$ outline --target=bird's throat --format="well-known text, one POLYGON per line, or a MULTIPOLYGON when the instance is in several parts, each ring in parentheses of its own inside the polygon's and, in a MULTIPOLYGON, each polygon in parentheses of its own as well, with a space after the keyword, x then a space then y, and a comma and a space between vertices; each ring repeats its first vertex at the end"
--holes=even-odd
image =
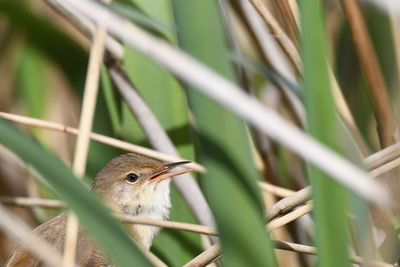
MULTIPOLYGON (((169 210, 171 206, 170 200, 170 196, 169 183, 162 184, 156 187, 153 196, 150 201, 130 202, 124 204, 119 207, 121 213, 125 215, 154 219, 155 220, 164 220, 168 219, 169 215, 169 210)), ((129 227, 133 235, 139 243, 143 245, 144 248, 149 249, 151 245, 154 238, 159 231, 159 227, 150 226, 135 224, 133 224, 129 227)))

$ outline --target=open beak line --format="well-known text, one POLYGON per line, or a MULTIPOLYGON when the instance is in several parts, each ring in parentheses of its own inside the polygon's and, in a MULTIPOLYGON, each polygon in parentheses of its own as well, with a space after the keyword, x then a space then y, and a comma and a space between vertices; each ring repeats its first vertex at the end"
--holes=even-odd
POLYGON ((179 166, 186 164, 191 163, 190 161, 182 161, 180 162, 170 163, 163 165, 166 167, 163 170, 155 174, 149 178, 148 177, 148 181, 155 179, 160 180, 171 178, 175 176, 180 175, 191 171, 193 170, 187 169, 189 170, 185 170, 173 172, 167 172, 170 170, 179 166))

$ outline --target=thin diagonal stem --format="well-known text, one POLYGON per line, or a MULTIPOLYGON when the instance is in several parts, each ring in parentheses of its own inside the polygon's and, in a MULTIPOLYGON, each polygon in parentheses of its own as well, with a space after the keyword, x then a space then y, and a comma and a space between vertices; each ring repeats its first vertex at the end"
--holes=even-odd
MULTIPOLYGON (((91 132, 90 135, 91 140, 92 140, 124 150, 148 156, 149 157, 163 161, 172 162, 185 161, 188 159, 185 159, 164 153, 151 149, 120 140, 99 134, 91 132)), ((65 125, 52 122, 10 113, 0 112, 0 117, 8 120, 26 125, 48 129, 75 135, 77 135, 79 131, 78 129, 65 125)), ((203 173, 207 170, 201 165, 197 163, 193 162, 184 166, 195 171, 203 173)))
POLYGON ((285 53, 287 54, 288 58, 299 73, 301 73, 302 69, 302 64, 300 56, 295 46, 288 37, 274 17, 266 7, 264 3, 260 0, 250 0, 250 1, 269 27, 271 31, 276 37, 278 42, 282 48, 285 53))
MULTIPOLYGON (((197 233, 208 235, 218 235, 217 228, 214 227, 195 224, 173 221, 167 221, 157 220, 150 218, 141 217, 124 215, 117 215, 118 219, 125 223, 148 225, 156 226, 164 228, 172 229, 197 233)), ((23 207, 30 208, 34 207, 53 208, 64 208, 65 204, 61 200, 39 198, 19 197, 14 197, 0 196, 0 203, 3 205, 23 207)))
POLYGON ((267 219, 271 220, 275 218, 280 215, 284 214, 298 206, 303 204, 309 200, 311 195, 311 186, 308 186, 282 199, 269 208, 267 210, 265 215, 267 219))
POLYGON ((284 20, 288 30, 288 32, 291 38, 293 43, 298 43, 298 28, 295 20, 294 15, 289 4, 288 0, 278 0, 277 2, 283 16, 282 16, 284 20))

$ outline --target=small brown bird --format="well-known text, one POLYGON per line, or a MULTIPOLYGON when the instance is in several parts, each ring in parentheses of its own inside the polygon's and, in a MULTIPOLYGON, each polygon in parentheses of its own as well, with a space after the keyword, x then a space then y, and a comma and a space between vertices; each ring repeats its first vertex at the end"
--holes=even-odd
MULTIPOLYGON (((166 220, 169 215, 169 209, 171 206, 169 192, 170 178, 188 172, 189 170, 170 172, 169 171, 177 167, 191 162, 185 161, 173 163, 163 163, 137 154, 129 153, 117 157, 108 162, 105 166, 97 175, 91 188, 98 194, 111 209, 118 214, 130 215, 162 220, 166 220)), ((80 229, 78 235, 78 239, 76 261, 80 266, 111 266, 111 262, 84 231, 80 229)), ((62 251, 64 247, 65 231, 67 214, 64 212, 42 224, 33 230, 33 234, 41 237, 51 244, 53 248, 62 251)), ((159 232, 159 227, 132 224, 128 226, 132 235, 144 248, 149 249, 155 236, 159 232)), ((6 266, 25 266, 34 267, 43 266, 43 262, 35 257, 30 251, 21 245, 19 245, 6 266)))

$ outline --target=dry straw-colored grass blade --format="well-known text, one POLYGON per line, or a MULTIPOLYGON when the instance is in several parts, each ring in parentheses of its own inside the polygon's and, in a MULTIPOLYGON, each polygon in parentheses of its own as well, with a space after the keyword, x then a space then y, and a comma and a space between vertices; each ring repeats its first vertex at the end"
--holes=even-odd
MULTIPOLYGON (((178 157, 174 156, 141 146, 117 139, 107 136, 91 132, 90 135, 90 139, 104 144, 124 150, 130 152, 132 152, 143 155, 162 161, 171 162, 186 161, 188 160, 178 157)), ((25 125, 62 132, 69 133, 67 134, 77 135, 79 131, 77 128, 72 127, 53 122, 38 119, 19 115, 10 113, 0 112, 0 117, 18 123, 25 125)), ((206 169, 201 165, 197 163, 193 162, 185 166, 190 169, 202 173, 206 172, 206 169)))
POLYGON ((367 81, 370 94, 376 116, 377 126, 379 136, 382 147, 386 147, 395 143, 397 136, 397 126, 392 111, 384 79, 378 61, 377 57, 367 31, 365 23, 359 6, 356 0, 340 0, 351 31, 353 40, 359 60, 367 81))
MULTIPOLYGON (((93 121, 99 84, 100 71, 104 49, 104 44, 107 35, 105 27, 99 26, 95 32, 92 45, 90 52, 88 68, 86 79, 81 113, 79 125, 79 130, 76 143, 75 148, 72 166, 72 170, 76 177, 81 178, 84 176, 89 148, 91 130, 93 121)), ((66 233, 63 257, 64 257, 64 266, 66 267, 73 266, 76 253, 76 247, 78 239, 78 231, 79 225, 77 217, 73 214, 69 214, 66 227, 66 233)))

